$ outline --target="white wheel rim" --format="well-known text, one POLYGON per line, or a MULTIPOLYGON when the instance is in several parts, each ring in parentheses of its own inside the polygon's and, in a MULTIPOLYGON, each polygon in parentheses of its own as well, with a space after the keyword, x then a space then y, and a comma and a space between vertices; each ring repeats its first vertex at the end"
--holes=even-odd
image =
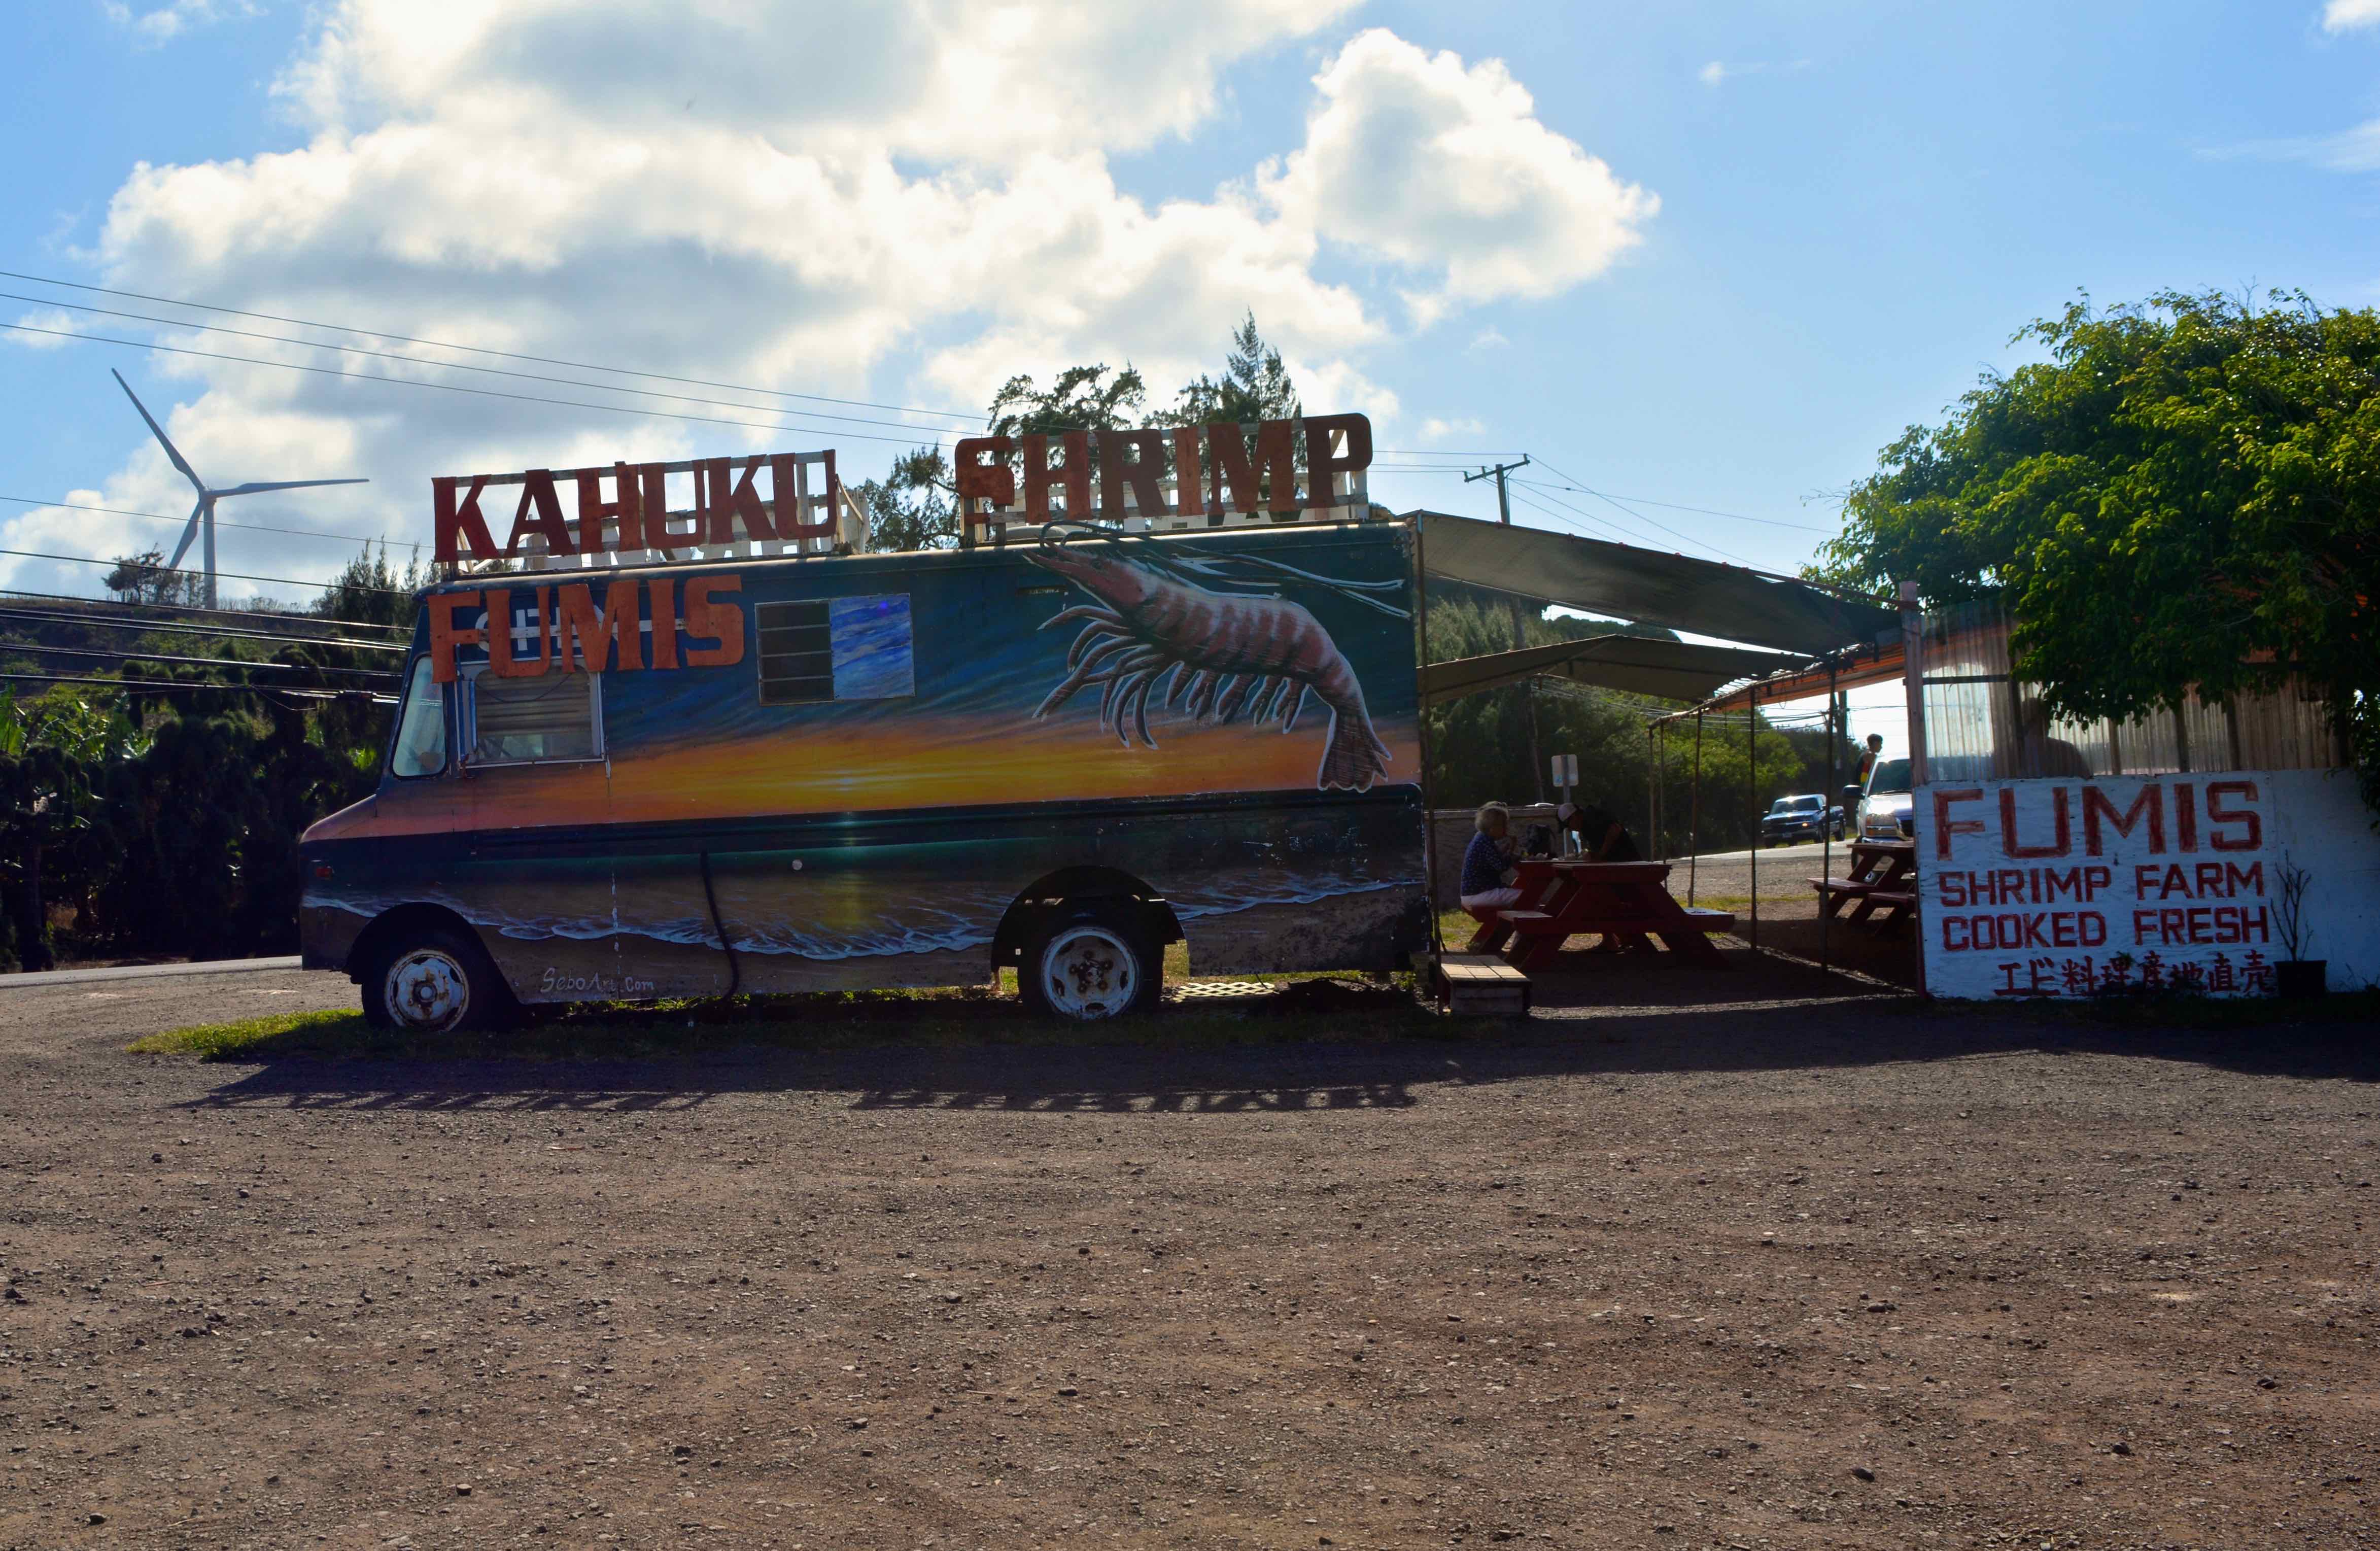
POLYGON ((1087 925, 1068 927, 1055 937, 1042 953, 1039 967, 1040 984, 1051 1008, 1062 1016, 1079 1021, 1091 1021, 1118 1015, 1130 1009, 1139 989, 1138 964, 1130 946, 1107 927, 1087 925))
POLYGON ((435 948, 421 948, 404 953, 389 967, 384 983, 384 1001, 393 1019, 406 1029, 420 1032, 443 1032, 455 1026, 468 1012, 470 1003, 470 985, 465 970, 453 955, 435 948))

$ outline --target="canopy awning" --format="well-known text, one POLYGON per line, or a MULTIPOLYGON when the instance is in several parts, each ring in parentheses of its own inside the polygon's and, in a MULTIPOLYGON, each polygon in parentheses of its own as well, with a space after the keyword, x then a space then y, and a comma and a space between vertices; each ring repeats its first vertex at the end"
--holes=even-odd
POLYGON ((1847 599, 1809 583, 1768 576, 1749 569, 1596 539, 1429 512, 1412 513, 1420 531, 1427 574, 1611 617, 1816 657, 1899 630, 1896 610, 1847 599))
POLYGON ((1537 674, 1674 700, 1698 700, 1738 680, 1758 677, 1795 665, 1801 659, 1759 651, 1633 636, 1613 635, 1425 665, 1420 675, 1423 705, 1437 705, 1537 674))
POLYGON ((1843 692, 1884 683, 1900 683, 1905 677, 1905 648, 1899 641, 1855 654, 1838 661, 1831 682, 1826 663, 1805 668, 1796 673, 1767 678, 1737 687, 1722 698, 1715 698, 1695 709, 1706 713, 1741 711, 1749 706, 1827 696, 1830 689, 1843 692))

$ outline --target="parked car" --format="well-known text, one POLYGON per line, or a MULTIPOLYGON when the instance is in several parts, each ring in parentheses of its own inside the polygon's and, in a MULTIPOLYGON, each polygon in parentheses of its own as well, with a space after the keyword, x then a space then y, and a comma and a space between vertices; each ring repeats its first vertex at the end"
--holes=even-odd
POLYGON ((1911 760, 1903 757, 1878 760, 1859 803, 1858 830, 1863 840, 1913 840, 1912 798, 1911 788, 1911 760))
POLYGON ((1846 837, 1845 810, 1840 806, 1828 806, 1822 794, 1810 794, 1778 798, 1760 824, 1762 843, 1771 845, 1825 839, 1829 835, 1839 842, 1846 837))

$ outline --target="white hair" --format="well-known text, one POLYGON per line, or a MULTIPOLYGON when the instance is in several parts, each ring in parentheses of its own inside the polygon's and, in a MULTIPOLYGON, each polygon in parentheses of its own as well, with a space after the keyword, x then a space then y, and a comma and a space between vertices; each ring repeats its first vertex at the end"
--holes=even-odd
POLYGON ((1510 814, 1508 808, 1500 803, 1491 802, 1479 808, 1475 818, 1475 830, 1482 834, 1488 831, 1491 818, 1504 820, 1509 828, 1510 814))

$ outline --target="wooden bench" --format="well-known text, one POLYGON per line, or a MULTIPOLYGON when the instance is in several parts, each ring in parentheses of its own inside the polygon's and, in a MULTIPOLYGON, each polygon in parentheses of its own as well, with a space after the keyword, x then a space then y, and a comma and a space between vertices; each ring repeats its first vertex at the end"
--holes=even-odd
POLYGON ((1806 881, 1819 893, 1822 909, 1830 914, 1840 911, 1846 902, 1854 905, 1847 920, 1853 922, 1867 921, 1880 906, 1888 912, 1881 924, 1888 923, 1914 909, 1918 899, 1912 891, 1885 886, 1883 880, 1867 880, 1812 878, 1806 881))
POLYGON ((1493 955, 1449 954, 1440 957, 1434 965, 1433 978, 1441 1008, 1452 1014, 1525 1017, 1529 1012, 1531 983, 1525 975, 1493 955))

